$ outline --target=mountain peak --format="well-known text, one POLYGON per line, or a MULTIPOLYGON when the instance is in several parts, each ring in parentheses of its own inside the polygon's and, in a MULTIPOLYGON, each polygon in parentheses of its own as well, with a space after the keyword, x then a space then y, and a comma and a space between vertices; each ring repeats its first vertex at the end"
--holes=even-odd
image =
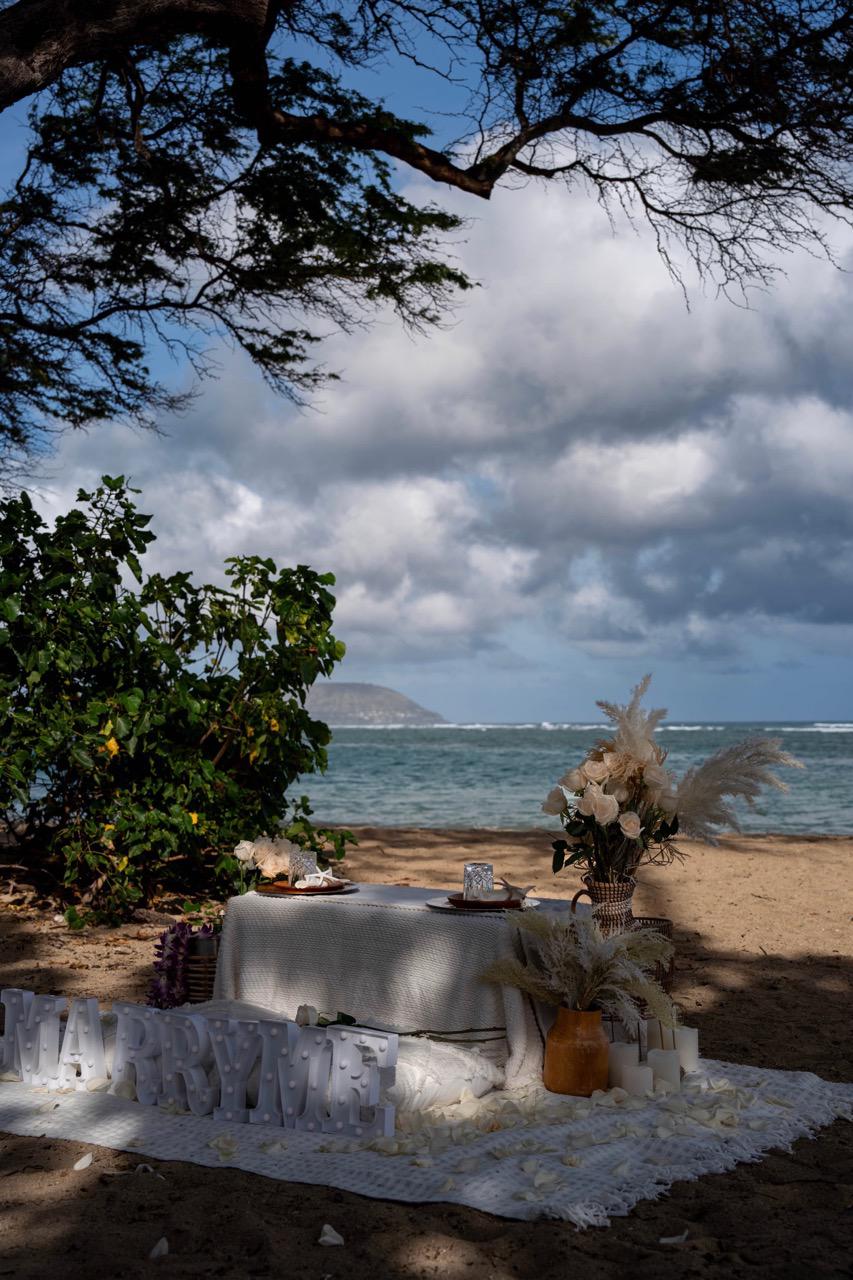
POLYGON ((401 725, 426 726, 446 723, 442 716, 421 706, 405 696, 389 688, 369 683, 349 682, 326 682, 311 687, 305 704, 310 714, 334 727, 359 726, 401 725))

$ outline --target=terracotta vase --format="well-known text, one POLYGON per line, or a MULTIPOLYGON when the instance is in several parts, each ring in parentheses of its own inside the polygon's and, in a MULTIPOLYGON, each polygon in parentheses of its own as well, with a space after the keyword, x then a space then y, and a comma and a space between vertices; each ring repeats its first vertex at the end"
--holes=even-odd
POLYGON ((562 1094, 589 1097, 596 1089, 607 1089, 608 1075, 609 1042, 602 1025, 601 1010, 579 1011, 560 1006, 557 1012, 557 1018, 546 1039, 543 1075, 543 1082, 549 1091, 562 1094))
POLYGON ((632 911, 633 894, 637 883, 633 877, 621 882, 613 883, 596 881, 590 875, 582 877, 585 887, 577 892, 572 900, 571 909, 574 913, 579 898, 586 895, 591 899, 593 914, 605 937, 613 933, 630 930, 638 927, 632 911))

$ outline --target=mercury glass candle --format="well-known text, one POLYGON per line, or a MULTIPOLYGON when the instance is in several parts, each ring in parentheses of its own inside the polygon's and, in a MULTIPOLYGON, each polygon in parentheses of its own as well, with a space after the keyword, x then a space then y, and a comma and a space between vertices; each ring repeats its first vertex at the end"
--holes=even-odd
POLYGON ((464 864, 463 881, 463 898, 468 899, 478 899, 492 892, 494 887, 493 865, 485 862, 471 862, 464 864))
POLYGON ((676 1050, 651 1049, 647 1055, 647 1066, 651 1068, 654 1074, 655 1082, 662 1081, 677 1090, 680 1089, 681 1069, 679 1055, 676 1050))
POLYGON ((675 1046, 679 1056, 681 1068, 685 1072, 695 1072, 699 1070, 699 1046, 698 1029, 680 1026, 675 1029, 675 1046))
POLYGON ((288 868, 288 876, 290 885, 295 886, 297 881, 310 874, 315 874, 318 870, 317 864, 314 858, 299 846, 293 846, 289 853, 288 868))
POLYGON ((614 1042, 609 1045, 608 1084, 610 1088, 618 1087, 626 1088, 623 1082, 623 1078, 626 1068, 639 1063, 639 1044, 635 1042, 614 1042))

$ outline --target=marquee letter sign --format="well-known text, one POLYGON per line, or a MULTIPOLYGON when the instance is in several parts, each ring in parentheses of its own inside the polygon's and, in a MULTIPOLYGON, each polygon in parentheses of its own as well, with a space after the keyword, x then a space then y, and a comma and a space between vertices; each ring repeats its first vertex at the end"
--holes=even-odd
POLYGON ((81 1089, 98 1080, 132 1087, 140 1105, 160 1104, 230 1122, 275 1125, 293 1129, 353 1136, 391 1136, 394 1131, 394 1106, 380 1101, 384 1090, 394 1082, 398 1036, 358 1026, 302 1027, 291 1021, 209 1018, 190 1009, 166 1011, 115 1001, 115 1045, 111 1062, 96 999, 73 999, 64 1026, 59 1016, 66 1008, 65 999, 10 988, 0 993, 5 1018, 0 1047, 0 1071, 17 1074, 22 1082, 40 1087, 81 1089))

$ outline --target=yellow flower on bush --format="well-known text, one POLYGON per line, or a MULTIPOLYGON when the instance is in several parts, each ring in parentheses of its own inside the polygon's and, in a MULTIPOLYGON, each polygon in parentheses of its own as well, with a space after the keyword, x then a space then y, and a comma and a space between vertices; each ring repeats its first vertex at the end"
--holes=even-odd
POLYGON ((271 732, 279 732, 279 722, 274 718, 269 720, 269 728, 271 732))
POLYGON ((111 823, 105 824, 103 829, 105 833, 115 829, 115 824, 111 823))
POLYGON ((189 812, 189 817, 191 821, 194 826, 198 824, 199 818, 199 814, 195 812, 189 812))
POLYGON ((115 737, 110 737, 105 744, 106 749, 111 757, 114 757, 120 750, 120 746, 115 737))

